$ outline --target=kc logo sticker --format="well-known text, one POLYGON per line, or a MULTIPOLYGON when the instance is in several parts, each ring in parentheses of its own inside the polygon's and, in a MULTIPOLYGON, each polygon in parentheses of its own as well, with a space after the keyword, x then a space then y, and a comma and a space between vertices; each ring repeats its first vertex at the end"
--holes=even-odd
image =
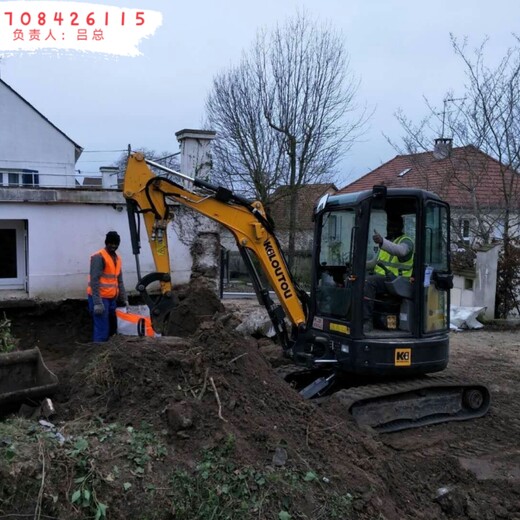
POLYGON ((399 348, 395 350, 395 354, 394 365, 397 366, 410 366, 411 364, 411 349, 409 348, 399 348))

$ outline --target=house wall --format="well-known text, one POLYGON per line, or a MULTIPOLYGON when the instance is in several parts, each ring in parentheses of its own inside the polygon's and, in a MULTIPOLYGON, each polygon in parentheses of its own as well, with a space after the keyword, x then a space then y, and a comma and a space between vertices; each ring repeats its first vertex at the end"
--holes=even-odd
POLYGON ((26 169, 38 171, 40 186, 74 186, 75 148, 74 144, 54 127, 34 109, 8 88, 0 82, 0 121, 9 123, 0 127, 0 169, 26 169))
MULTIPOLYGON (((88 277, 90 255, 103 247, 106 233, 110 230, 116 230, 121 236, 121 244, 118 251, 123 261, 123 272, 126 288, 130 293, 134 292, 137 281, 136 264, 131 247, 127 214, 124 208, 121 193, 116 193, 121 200, 121 204, 80 204, 76 203, 52 204, 31 203, 15 204, 1 203, 1 220, 27 220, 27 259, 28 293, 24 297, 48 300, 55 300, 86 297, 86 285, 88 277)), ((187 283, 190 278, 192 261, 189 247, 180 242, 172 225, 168 231, 169 248, 171 257, 172 280, 174 285, 187 283)), ((141 273, 145 274, 155 271, 153 260, 143 226, 141 237, 142 243, 140 259, 141 273)))

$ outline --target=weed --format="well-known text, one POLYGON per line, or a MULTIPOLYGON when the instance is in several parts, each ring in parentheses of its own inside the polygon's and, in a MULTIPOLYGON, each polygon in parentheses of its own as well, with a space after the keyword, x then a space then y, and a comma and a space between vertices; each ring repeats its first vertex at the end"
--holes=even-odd
POLYGON ((164 458, 167 453, 166 447, 159 442, 156 435, 148 424, 142 423, 140 431, 130 426, 126 428, 129 435, 128 441, 129 447, 127 458, 135 464, 135 472, 136 476, 142 476, 145 472, 145 467, 153 460, 159 460, 164 458))
POLYGON ((101 482, 101 477, 97 472, 89 451, 89 443, 84 437, 78 437, 72 449, 68 450, 67 455, 75 461, 75 468, 79 476, 74 479, 76 486, 71 495, 71 503, 87 509, 90 513, 94 515, 94 520, 102 520, 106 519, 107 506, 98 500, 96 488, 101 482))
POLYGON ((18 340, 14 338, 11 332, 11 322, 4 313, 2 318, 0 318, 0 352, 6 353, 15 350, 18 344, 18 340))
POLYGON ((98 438, 101 443, 107 441, 107 440, 112 438, 117 432, 118 434, 119 426, 117 423, 112 423, 105 426, 100 427, 99 431, 98 432, 98 438))
POLYGON ((330 520, 342 520, 347 517, 345 515, 351 512, 354 498, 349 492, 345 494, 338 494, 331 496, 329 500, 326 505, 326 518, 330 520))
POLYGON ((110 357, 110 351, 105 351, 96 356, 95 360, 88 365, 85 370, 87 374, 87 381, 88 385, 106 391, 110 390, 116 384, 116 379, 110 357))
MULTIPOLYGON (((230 436, 223 446, 205 451, 193 474, 180 470, 175 471, 171 480, 171 494, 174 517, 179 520, 187 520, 195 518, 210 518, 214 520, 226 520, 232 518, 263 518, 267 516, 266 511, 275 512, 279 520, 293 520, 297 518, 308 518, 300 512, 291 511, 297 507, 293 502, 295 496, 304 496, 308 491, 312 495, 321 491, 318 477, 313 471, 302 472, 290 469, 276 470, 259 470, 253 467, 236 465, 231 459, 234 449, 234 440, 230 436)), ((329 503, 329 495, 324 492, 322 511, 330 514, 321 518, 338 519, 347 517, 347 513, 351 511, 351 506, 338 495, 329 503)))

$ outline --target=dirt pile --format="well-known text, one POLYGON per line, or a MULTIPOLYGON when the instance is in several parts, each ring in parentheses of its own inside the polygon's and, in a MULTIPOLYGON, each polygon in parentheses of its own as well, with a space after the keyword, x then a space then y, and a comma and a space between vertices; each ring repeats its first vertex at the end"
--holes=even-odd
POLYGON ((79 416, 97 416, 105 422, 114 422, 136 427, 143 422, 149 423, 156 431, 167 430, 170 437, 190 457, 201 448, 218 442, 225 436, 233 434, 243 463, 268 463, 276 446, 282 445, 293 451, 325 448, 320 456, 326 464, 331 464, 336 454, 344 451, 348 444, 352 463, 365 461, 371 447, 364 434, 346 424, 337 425, 337 419, 324 414, 310 402, 304 401, 281 379, 274 372, 260 353, 256 341, 232 333, 222 321, 205 322, 195 336, 189 339, 163 337, 154 339, 116 337, 104 346, 86 347, 71 366, 68 387, 59 398, 60 416, 65 420, 73 420, 79 416), (321 436, 323 430, 329 434, 321 436))
POLYGON ((165 336, 187 337, 195 333, 200 324, 213 318, 217 312, 223 312, 224 308, 220 300, 215 293, 208 287, 208 283, 205 277, 200 276, 193 279, 185 286, 179 288, 177 295, 180 304, 170 313, 168 322, 163 332, 165 336))
MULTIPOLYGON (((319 408, 303 400, 275 374, 253 338, 245 338, 233 331, 238 322, 235 315, 212 303, 212 295, 200 287, 182 299, 190 314, 201 318, 197 331, 189 337, 136 338, 116 336, 102 346, 84 343, 54 345, 44 353, 48 365, 59 373, 62 389, 54 398, 57 414, 52 419, 57 431, 68 440, 63 446, 31 442, 23 443, 19 429, 8 434, 6 442, 12 447, 25 445, 13 459, 17 464, 0 467, 0 495, 6 505, 0 513, 26 514, 38 483, 41 445, 48 456, 46 490, 52 500, 42 499, 41 506, 47 515, 81 519, 89 514, 103 518, 103 506, 108 506, 109 518, 132 518, 131 507, 138 502, 146 505, 142 518, 206 518, 206 514, 195 514, 201 504, 180 505, 171 483, 180 470, 191 472, 191 477, 183 477, 182 482, 197 485, 198 469, 210 455, 218 501, 223 498, 221 487, 236 485, 236 479, 258 490, 246 497, 244 491, 236 491, 237 497, 217 506, 218 518, 339 518, 358 510, 354 517, 373 517, 381 505, 373 503, 377 480, 370 475, 368 462, 375 450, 373 441, 344 421, 321 412, 319 408), (82 465, 95 468, 89 477, 82 470, 82 465), (152 496, 145 491, 150 487, 162 490, 152 496), (339 462, 348 453, 348 465, 339 462), (78 489, 82 499, 72 499, 78 489), (83 505, 85 491, 89 501, 83 505)), ((32 316, 30 338, 45 323, 50 323, 50 313, 40 309, 32 316)), ((399 518, 389 498, 387 518, 399 518)), ((207 503, 217 499, 199 490, 200 500, 207 503)), ((42 348, 50 338, 35 340, 42 348)), ((89 324, 79 336, 89 334, 89 324)), ((61 334, 55 328, 53 333, 56 339, 61 334)), ((182 497, 194 491, 186 488, 182 497)), ((18 428, 32 428, 25 423, 18 428)), ((378 496, 386 494, 381 487, 378 496)))
MULTIPOLYGON (((234 331, 239 319, 235 307, 214 306, 203 288, 182 299, 194 315, 201 301, 210 302, 195 332, 185 337, 137 338, 116 336, 103 346, 89 344, 90 322, 82 303, 67 302, 62 308, 35 309, 29 312, 12 312, 13 330, 25 349, 38 342, 48 365, 57 373, 63 386, 54 399, 58 414, 50 419, 55 428, 45 427, 35 421, 10 420, 0 424, 0 515, 39 515, 57 518, 164 519, 219 519, 328 520, 352 518, 366 520, 425 519, 520 520, 520 496, 513 464, 519 431, 510 418, 520 397, 515 385, 520 369, 500 355, 501 382, 508 387, 498 408, 480 421, 425 428, 380 437, 359 429, 334 400, 320 406, 303 400, 272 371, 273 351, 266 339, 243 338, 234 331), (488 450, 481 452, 486 443, 510 464, 503 474, 480 480, 467 468, 484 459, 490 468, 499 463, 488 450)), ((460 371, 482 366, 482 373, 489 372, 494 353, 474 364, 469 347, 453 363, 460 371)))

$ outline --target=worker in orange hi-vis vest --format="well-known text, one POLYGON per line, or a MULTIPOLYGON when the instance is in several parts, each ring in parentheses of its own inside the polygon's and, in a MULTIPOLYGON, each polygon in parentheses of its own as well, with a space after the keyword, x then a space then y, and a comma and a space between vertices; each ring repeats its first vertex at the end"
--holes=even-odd
POLYGON ((87 290, 89 310, 93 317, 93 342, 106 342, 109 337, 117 332, 117 321, 115 312, 118 304, 128 306, 128 302, 123 280, 121 259, 116 253, 120 243, 120 235, 115 231, 109 231, 106 236, 105 243, 105 248, 101 249, 93 254, 90 259, 90 275, 87 290))

